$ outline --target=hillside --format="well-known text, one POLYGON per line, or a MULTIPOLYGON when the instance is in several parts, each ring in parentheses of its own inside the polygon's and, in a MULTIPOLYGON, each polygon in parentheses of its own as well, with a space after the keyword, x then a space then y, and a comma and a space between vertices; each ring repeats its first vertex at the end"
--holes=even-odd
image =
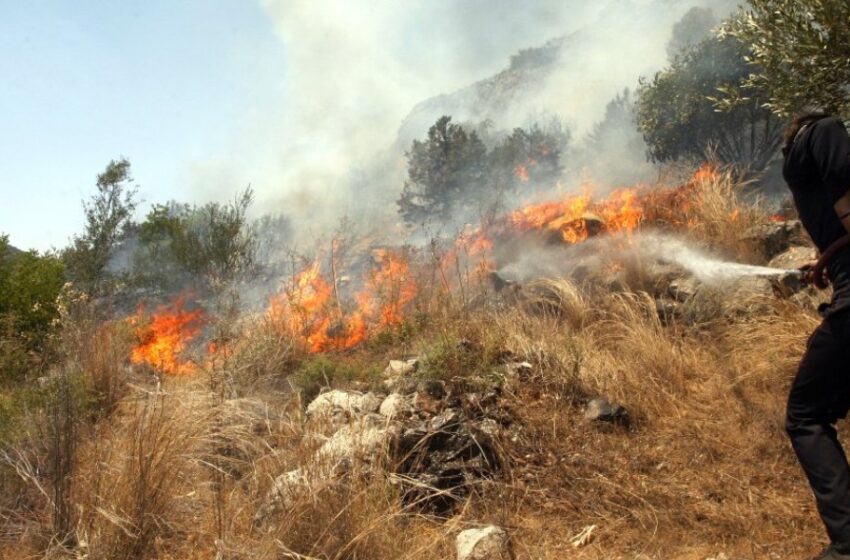
POLYGON ((41 389, 18 389, 2 402, 15 443, 3 457, 3 512, 18 512, 4 523, 0 557, 99 558, 279 558, 446 559, 488 537, 496 551, 487 559, 621 559, 796 558, 814 550, 820 531, 808 489, 781 430, 785 391, 824 294, 801 287, 779 269, 748 268, 702 257, 702 268, 670 249, 674 238, 741 260, 790 267, 808 255, 796 221, 771 216, 740 201, 730 174, 705 168, 685 184, 581 203, 569 198, 555 212, 543 204, 463 239, 464 251, 432 255, 374 247, 370 280, 357 297, 357 308, 333 302, 330 269, 311 264, 259 314, 218 315, 213 306, 187 308, 180 302, 101 324, 91 323, 86 298, 70 299, 62 330, 67 370, 39 381, 41 389), (63 493, 46 495, 35 481, 40 446, 69 446, 68 425, 78 432, 73 471, 48 471, 63 493), (558 276, 519 284, 501 276, 493 267, 536 260, 564 263, 558 276), (69 398, 71 387, 90 387, 90 397, 69 398), (11 414, 22 400, 44 405, 11 414), (46 441, 25 426, 44 426, 46 441), (667 233, 644 239, 649 227, 667 233), (463 531, 493 525, 484 534, 463 531), (526 248, 518 258, 512 242, 526 248))

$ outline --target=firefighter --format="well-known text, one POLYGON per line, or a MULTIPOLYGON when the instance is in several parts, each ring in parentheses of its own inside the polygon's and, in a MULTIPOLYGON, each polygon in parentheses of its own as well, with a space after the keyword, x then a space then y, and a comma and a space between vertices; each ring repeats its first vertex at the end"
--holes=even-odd
MULTIPOLYGON (((817 558, 823 560, 850 560, 850 466, 836 434, 835 423, 846 416, 850 405, 850 247, 837 252, 828 264, 827 273, 833 288, 833 300, 820 308, 823 320, 811 336, 790 390, 786 415, 786 429, 797 457, 813 491, 819 513, 831 543, 817 558)), ((801 221, 821 253, 850 232, 850 137, 842 121, 824 113, 808 113, 795 117, 785 133, 783 176, 789 187, 801 221)))

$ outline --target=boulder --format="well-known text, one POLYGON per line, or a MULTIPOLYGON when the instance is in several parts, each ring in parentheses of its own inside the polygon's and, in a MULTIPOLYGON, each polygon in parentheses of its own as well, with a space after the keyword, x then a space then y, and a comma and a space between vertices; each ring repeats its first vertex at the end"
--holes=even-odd
POLYGON ((292 507, 299 496, 305 495, 311 490, 311 482, 301 469, 294 469, 278 476, 274 481, 272 486, 265 499, 260 505, 254 517, 254 523, 260 525, 265 523, 269 517, 292 507))
POLYGON ((762 315, 770 313, 773 308, 772 302, 775 298, 774 280, 764 277, 744 276, 724 284, 718 288, 722 296, 722 313, 728 317, 741 316, 762 315))
MULTIPOLYGON (((405 383, 405 380, 418 370, 421 364, 421 358, 411 358, 404 360, 390 360, 389 364, 384 370, 382 375, 384 387, 390 392, 398 391, 405 383)), ((415 383, 409 388, 411 393, 415 383)))
MULTIPOLYGON (((504 433, 503 428, 511 425, 510 414, 499 405, 500 391, 493 387, 470 393, 463 383, 452 381, 449 389, 443 380, 420 381, 414 395, 392 393, 378 404, 379 414, 373 413, 374 403, 356 398, 368 395, 329 393, 310 412, 315 415, 344 409, 351 412, 347 422, 326 439, 307 462, 278 476, 256 516, 255 522, 263 525, 271 514, 290 508, 298 497, 315 494, 320 489, 355 475, 373 475, 377 469, 389 468, 404 502, 410 506, 440 514, 447 514, 468 496, 473 486, 498 472, 500 464, 494 441, 504 433)), ((308 422, 305 440, 321 437, 315 425, 308 422)))
POLYGON ((371 392, 363 393, 354 391, 333 390, 319 394, 307 407, 307 416, 312 419, 321 417, 330 418, 341 414, 351 417, 364 414, 377 412, 383 399, 371 392))
POLYGON ((436 414, 442 409, 443 399, 446 395, 445 386, 443 382, 436 380, 426 380, 419 383, 413 401, 413 406, 419 411, 430 414, 436 414))
POLYGON ((770 267, 782 269, 797 269, 816 260, 818 255, 816 251, 813 247, 796 245, 790 247, 785 251, 772 258, 769 263, 770 267))
POLYGON ((466 530, 457 535, 456 542, 457 560, 509 560, 513 557, 507 533, 499 527, 492 525, 484 527, 466 530))
POLYGON ((666 325, 672 322, 677 318, 679 311, 679 303, 673 300, 660 298, 655 300, 656 311, 662 324, 666 325))
POLYGON ((622 406, 612 403, 608 399, 601 397, 597 397, 588 402, 584 415, 586 420, 593 422, 617 424, 628 427, 630 423, 630 417, 628 411, 622 406))
POLYGON ((371 462, 382 454, 389 440, 396 430, 396 426, 388 423, 386 418, 380 415, 370 413, 339 429, 324 443, 316 453, 314 460, 329 468, 332 472, 346 471, 353 461, 371 462))
POLYGON ((671 281, 668 286, 669 294, 673 299, 679 302, 684 302, 694 297, 697 293, 701 285, 700 281, 692 276, 687 276, 685 277, 677 278, 671 281))
POLYGON ((755 225, 746 231, 743 238, 751 241, 759 246, 767 258, 772 258, 787 250, 792 243, 798 240, 802 237, 802 226, 800 220, 780 220, 755 225))
POLYGON ((290 508, 298 497, 314 493, 315 489, 337 480, 357 465, 365 467, 363 472, 368 472, 372 465, 381 463, 389 446, 389 442, 398 437, 398 426, 387 422, 385 418, 379 415, 370 413, 339 429, 317 450, 309 463, 302 467, 288 471, 276 477, 271 489, 257 511, 253 522, 259 525, 264 524, 270 516, 290 508))
POLYGON ((384 371, 384 376, 387 377, 401 376, 408 375, 417 371, 420 364, 420 358, 412 358, 405 360, 390 360, 390 361, 387 367, 384 371))
POLYGON ((382 402, 379 411, 380 414, 388 419, 392 420, 408 416, 413 413, 414 407, 410 397, 397 393, 392 393, 382 402))

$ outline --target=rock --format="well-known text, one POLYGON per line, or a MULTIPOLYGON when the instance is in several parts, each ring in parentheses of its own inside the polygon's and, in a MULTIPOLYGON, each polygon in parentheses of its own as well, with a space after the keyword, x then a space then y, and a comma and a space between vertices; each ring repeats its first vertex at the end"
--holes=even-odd
POLYGON ((508 536, 504 530, 494 525, 490 525, 482 528, 465 530, 458 534, 456 541, 457 560, 509 560, 513 557, 508 536))
POLYGON ((279 475, 275 480, 271 489, 255 514, 254 520, 255 524, 263 524, 271 516, 292 507, 298 497, 308 492, 311 486, 310 481, 299 468, 279 475))
POLYGON ((763 252, 770 259, 787 250, 793 241, 799 240, 802 236, 802 226, 800 220, 781 220, 755 225, 746 231, 743 238, 754 242, 760 245, 763 252))
POLYGON ((330 390, 317 396, 307 407, 307 416, 311 418, 330 417, 341 414, 351 417, 364 414, 377 412, 382 402, 382 398, 370 392, 362 393, 352 391, 330 390))
POLYGON ((399 393, 392 393, 382 402, 379 411, 381 415, 391 420, 404 416, 408 416, 413 412, 414 408, 411 400, 406 396, 399 393))
POLYGON ((408 375, 417 371, 420 364, 420 358, 412 358, 405 360, 391 360, 383 373, 385 378, 399 377, 408 375))
POLYGON ((407 378, 420 369, 421 358, 411 358, 404 360, 391 360, 383 372, 383 384, 388 392, 396 392, 413 393, 415 386, 415 382, 411 384, 407 378), (402 387, 408 384, 407 390, 401 391, 402 387))
POLYGON ((775 298, 774 281, 768 278, 749 276, 744 276, 719 287, 722 297, 722 312, 724 316, 731 317, 738 316, 763 315, 772 311, 772 302, 775 298))
POLYGON ((596 214, 587 212, 580 216, 589 237, 592 237, 598 235, 604 231, 605 227, 605 222, 603 218, 596 214))
POLYGON ((628 411, 624 407, 612 403, 605 398, 595 398, 588 402, 585 412, 585 419, 592 422, 600 422, 616 424, 628 427, 630 423, 630 419, 628 411))
POLYGON ((369 413, 351 424, 344 426, 335 432, 320 448, 315 455, 314 459, 336 471, 342 467, 346 471, 352 461, 360 461, 371 462, 381 455, 396 427, 387 423, 386 418, 377 414, 369 413))
POLYGON ((803 284, 802 275, 795 271, 790 271, 784 274, 783 274, 776 279, 776 281, 780 291, 784 297, 788 297, 791 295, 801 291, 807 287, 803 284))
MULTIPOLYGON (((421 381, 414 395, 391 394, 379 403, 380 414, 363 411, 375 408, 371 402, 356 399, 367 395, 325 393, 323 399, 310 410, 313 415, 346 409, 352 412, 348 422, 326 439, 310 459, 294 470, 289 469, 278 477, 258 511, 255 522, 263 525, 271 514, 290 508, 299 497, 313 495, 321 488, 343 481, 345 476, 374 475, 377 469, 389 468, 403 500, 407 505, 439 514, 447 514, 467 497, 474 486, 496 474, 501 466, 494 442, 511 423, 508 412, 498 405, 500 394, 498 388, 481 388, 472 399, 465 386, 452 382, 449 391, 442 380, 421 381)), ((314 425, 307 423, 306 440, 321 437, 314 425)))
POLYGON ((694 297, 697 293, 701 285, 701 283, 695 277, 687 276, 688 277, 677 278, 670 282, 669 287, 670 296, 675 300, 680 302, 684 302, 694 297))
POLYGON ((809 264, 817 259, 817 253, 814 248, 807 246, 795 246, 790 247, 785 251, 772 258, 769 263, 770 267, 782 269, 798 269, 804 265, 809 264))
POLYGON ((496 272, 494 271, 488 274, 486 278, 494 292, 500 292, 506 289, 514 289, 518 288, 516 282, 505 279, 496 272))
POLYGON ((263 525, 270 516, 290 508, 298 497, 312 493, 318 487, 339 479, 339 477, 351 471, 354 465, 364 466, 364 472, 368 472, 375 463, 380 465, 391 440, 398 438, 398 425, 388 423, 384 417, 376 414, 367 414, 352 423, 344 426, 335 432, 316 452, 309 463, 302 468, 287 471, 276 478, 272 487, 258 509, 254 519, 255 524, 263 525))
POLYGON ((665 262, 652 262, 645 268, 645 275, 649 280, 649 284, 652 286, 654 295, 658 297, 669 295, 671 291, 670 285, 675 281, 682 278, 686 275, 682 268, 676 265, 665 262))

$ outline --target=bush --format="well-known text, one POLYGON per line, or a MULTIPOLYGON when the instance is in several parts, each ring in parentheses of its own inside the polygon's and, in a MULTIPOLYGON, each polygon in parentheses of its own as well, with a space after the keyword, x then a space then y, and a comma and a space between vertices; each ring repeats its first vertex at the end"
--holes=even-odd
POLYGON ((49 339, 54 330, 55 322, 58 316, 57 299, 64 283, 64 268, 60 258, 51 254, 40 255, 34 251, 17 253, 10 256, 7 252, 8 243, 5 236, 0 236, 0 382, 19 381, 42 370, 49 357, 49 339))

